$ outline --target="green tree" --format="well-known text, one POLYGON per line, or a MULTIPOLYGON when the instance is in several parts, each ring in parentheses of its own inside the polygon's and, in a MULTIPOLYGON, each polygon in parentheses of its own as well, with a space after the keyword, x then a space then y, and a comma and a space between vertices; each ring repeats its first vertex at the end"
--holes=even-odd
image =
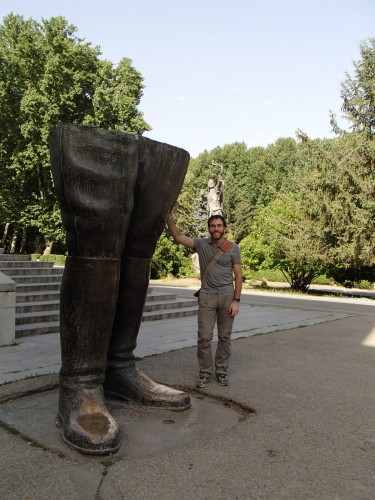
POLYGON ((271 202, 273 201, 279 192, 284 192, 290 190, 290 185, 293 184, 293 178, 295 174, 297 153, 297 144, 295 140, 291 138, 280 138, 274 144, 270 144, 267 148, 250 148, 248 152, 247 167, 238 180, 239 189, 237 189, 237 195, 233 227, 237 242, 250 233, 250 229, 254 219, 259 212, 271 202))
POLYGON ((25 20, 21 15, 8 14, 0 28, 0 222, 11 223, 19 227, 36 227, 48 243, 62 238, 63 233, 58 207, 54 193, 49 159, 48 138, 50 127, 58 123, 78 123, 103 127, 141 134, 150 128, 137 108, 142 94, 143 85, 141 75, 133 68, 129 59, 123 59, 116 68, 110 62, 100 59, 100 49, 77 37, 77 29, 60 16, 39 23, 31 19, 25 20))
POLYGON ((279 192, 276 198, 259 213, 252 230, 259 242, 249 241, 245 250, 249 255, 245 257, 251 264, 261 265, 265 262, 272 267, 281 269, 294 289, 306 290, 315 276, 324 272, 334 277, 343 276, 345 270, 352 276, 360 276, 362 271, 367 278, 372 275, 374 280, 375 255, 375 140, 369 139, 366 132, 357 133, 353 132, 331 140, 311 140, 305 137, 299 147, 299 166, 293 178, 289 193, 279 192))
MULTIPOLYGON (((373 137, 375 133, 375 38, 371 38, 366 41, 361 42, 360 49, 361 59, 354 62, 354 76, 351 76, 347 71, 346 78, 341 85, 342 109, 345 119, 349 121, 352 130, 356 132, 365 131, 368 135, 373 137)), ((331 113, 331 120, 334 130, 341 132, 336 122, 335 116, 331 113)))
POLYGON ((267 205, 255 218, 251 234, 240 243, 244 261, 244 266, 256 270, 268 267, 280 269, 293 290, 306 291, 311 283, 315 276, 319 275, 324 267, 324 244, 317 228, 315 219, 293 195, 280 194, 277 198, 267 205))
POLYGON ((369 139, 366 132, 357 133, 353 132, 332 140, 306 140, 303 144, 303 156, 309 160, 308 172, 300 176, 298 188, 298 195, 304 211, 315 219, 315 230, 324 239, 326 268, 359 268, 363 266, 375 266, 375 140, 369 139))
POLYGON ((156 249, 152 259, 151 272, 151 276, 154 280, 172 275, 176 277, 190 275, 194 275, 191 257, 191 251, 186 251, 186 248, 180 245, 175 244, 170 235, 169 236, 165 230, 158 241, 156 249))
POLYGON ((371 38, 360 43, 361 60, 354 62, 354 76, 346 75, 346 80, 341 84, 342 110, 354 133, 345 138, 346 133, 338 127, 335 116, 331 113, 331 122, 334 131, 340 135, 339 148, 343 148, 338 155, 337 171, 344 181, 343 186, 341 210, 344 216, 338 218, 332 236, 331 259, 332 263, 330 273, 337 280, 342 283, 351 283, 363 279, 374 282, 375 278, 374 217, 374 202, 375 156, 374 145, 375 123, 375 38, 371 38))
POLYGON ((113 67, 112 63, 108 61, 101 61, 98 76, 92 101, 93 113, 88 114, 85 118, 84 123, 107 129, 119 130, 125 132, 141 134, 150 128, 145 122, 142 114, 138 109, 140 102, 143 87, 141 74, 133 67, 131 59, 123 58, 119 63, 117 67, 113 67))

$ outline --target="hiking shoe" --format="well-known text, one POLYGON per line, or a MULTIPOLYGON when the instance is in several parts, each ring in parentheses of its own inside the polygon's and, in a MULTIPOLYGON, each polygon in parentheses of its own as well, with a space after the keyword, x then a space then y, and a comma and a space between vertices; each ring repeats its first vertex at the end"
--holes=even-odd
POLYGON ((226 374, 225 373, 221 373, 216 375, 216 379, 219 385, 226 386, 230 385, 229 384, 229 380, 226 374))
POLYGON ((199 376, 195 383, 195 387, 198 388, 204 388, 209 381, 210 379, 210 377, 208 377, 202 374, 199 374, 199 376))

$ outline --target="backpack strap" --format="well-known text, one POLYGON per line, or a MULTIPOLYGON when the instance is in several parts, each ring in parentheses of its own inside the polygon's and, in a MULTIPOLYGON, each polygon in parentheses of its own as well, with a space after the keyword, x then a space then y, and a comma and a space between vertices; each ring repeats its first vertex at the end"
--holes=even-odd
POLYGON ((224 253, 228 251, 232 245, 232 242, 228 241, 226 241, 220 248, 224 253))

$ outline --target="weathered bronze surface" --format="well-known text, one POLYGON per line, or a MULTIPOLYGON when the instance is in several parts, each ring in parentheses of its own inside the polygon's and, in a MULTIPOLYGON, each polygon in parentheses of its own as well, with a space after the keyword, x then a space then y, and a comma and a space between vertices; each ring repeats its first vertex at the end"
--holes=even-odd
POLYGON ((130 400, 143 404, 184 410, 191 405, 187 394, 154 382, 136 368, 134 354, 149 282, 150 261, 168 215, 176 200, 184 179, 190 155, 182 149, 139 136, 89 127, 68 124, 55 127, 50 134, 51 163, 56 193, 60 203, 63 222, 67 233, 68 254, 61 291, 60 320, 62 366, 60 374, 59 418, 63 425, 63 439, 70 446, 84 453, 99 454, 112 453, 120 447, 120 430, 105 406, 102 387, 112 397, 130 400))

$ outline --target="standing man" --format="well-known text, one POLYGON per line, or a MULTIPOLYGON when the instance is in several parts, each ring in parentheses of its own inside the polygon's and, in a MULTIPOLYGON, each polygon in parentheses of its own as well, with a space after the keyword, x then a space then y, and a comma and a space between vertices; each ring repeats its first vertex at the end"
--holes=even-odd
POLYGON ((168 227, 176 243, 181 244, 188 248, 194 249, 199 255, 201 278, 205 276, 205 269, 219 251, 221 256, 209 271, 202 283, 199 299, 197 356, 199 367, 199 376, 195 384, 196 388, 203 388, 209 381, 215 368, 216 381, 221 385, 225 386, 229 385, 227 373, 231 351, 231 336, 234 317, 238 314, 242 284, 242 276, 241 259, 239 247, 234 243, 222 254, 221 247, 228 248, 226 236, 227 228, 225 218, 218 214, 208 218, 208 230, 211 238, 191 238, 180 233, 170 215, 167 220, 168 227), (218 335, 218 343, 214 363, 212 354, 211 345, 215 323, 217 323, 218 335), (234 275, 234 288, 233 285, 233 273, 234 275))

